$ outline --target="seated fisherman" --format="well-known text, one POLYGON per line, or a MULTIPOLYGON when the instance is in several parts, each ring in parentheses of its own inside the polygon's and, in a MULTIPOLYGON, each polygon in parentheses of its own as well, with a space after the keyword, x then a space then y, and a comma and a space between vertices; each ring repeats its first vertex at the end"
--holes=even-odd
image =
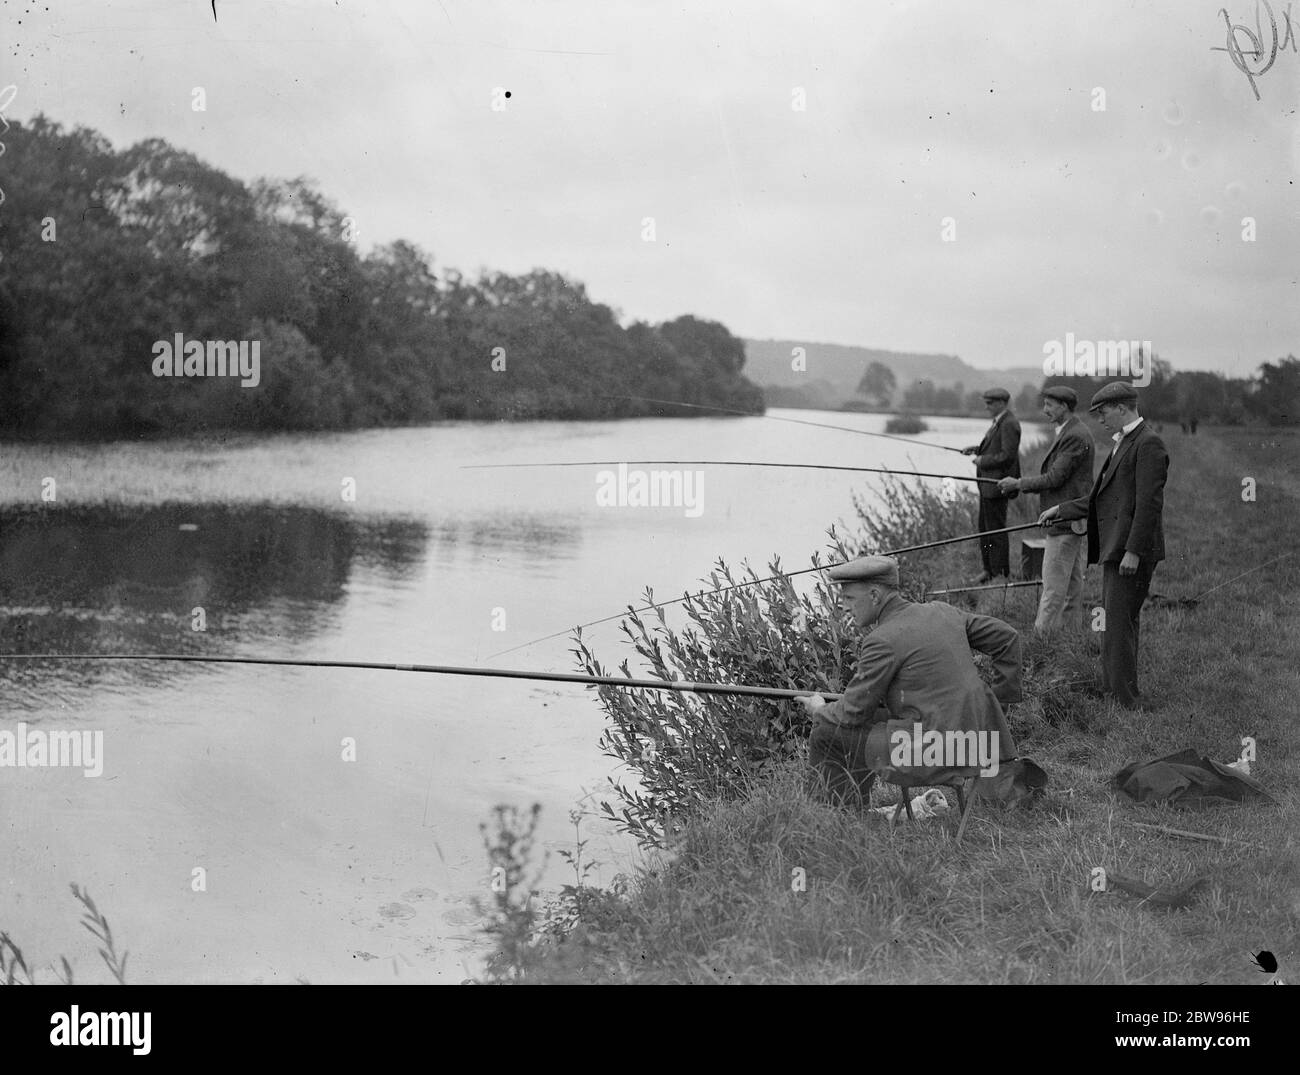
MULTIPOLYGON (((1021 645, 1019 632, 995 617, 965 613, 946 603, 913 603, 900 596, 898 563, 890 557, 869 556, 832 567, 828 577, 841 585, 840 607, 851 614, 859 630, 873 627, 862 642, 855 674, 841 699, 828 704, 820 695, 797 699, 816 720, 808 741, 811 767, 825 783, 833 801, 865 805, 875 775, 891 771, 892 734, 901 729, 911 737, 915 721, 927 732, 983 732, 993 757, 1002 762, 1016 757, 1015 746, 1001 706, 1021 700, 1021 645), (985 653, 994 660, 995 687, 983 683, 973 662, 973 650, 985 653)), ((957 768, 973 772, 974 759, 960 767, 947 757, 942 765, 899 767, 914 785, 957 768)))

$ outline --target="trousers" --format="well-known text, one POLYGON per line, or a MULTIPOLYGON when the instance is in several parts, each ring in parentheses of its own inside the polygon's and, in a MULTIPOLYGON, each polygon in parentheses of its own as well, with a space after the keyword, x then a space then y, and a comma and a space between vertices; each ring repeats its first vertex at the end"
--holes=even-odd
POLYGON ((1082 630, 1083 623, 1082 595, 1086 566, 1087 542, 1086 534, 1046 535, 1042 571, 1043 586, 1034 629, 1040 635, 1062 627, 1073 633, 1082 630))
POLYGON ((1102 644, 1102 690, 1115 696, 1124 707, 1132 708, 1138 706, 1140 694, 1137 681, 1137 662, 1141 608, 1147 596, 1156 561, 1141 560, 1135 574, 1127 576, 1121 575, 1118 561, 1103 564, 1103 605, 1105 620, 1102 644))
MULTIPOLYGON (((983 566, 985 573, 994 576, 1009 576, 1010 570, 1008 534, 1000 534, 995 536, 981 539, 980 548, 983 566)), ((979 503, 978 527, 981 532, 1005 528, 1006 523, 1009 499, 1003 498, 982 498, 979 503)))
MULTIPOLYGON (((809 761, 814 779, 834 804, 866 807, 875 775, 867 766, 865 752, 870 723, 848 728, 826 720, 817 719, 809 735, 809 761)), ((889 715, 883 712, 882 719, 889 715)))

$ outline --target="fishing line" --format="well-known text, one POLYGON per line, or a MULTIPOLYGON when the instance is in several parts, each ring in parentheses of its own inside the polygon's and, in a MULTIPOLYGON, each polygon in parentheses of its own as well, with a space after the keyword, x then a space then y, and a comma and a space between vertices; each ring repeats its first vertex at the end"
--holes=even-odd
POLYGON ((632 400, 670 406, 674 406, 713 411, 747 417, 751 417, 848 432, 863 435, 895 440, 905 443, 932 447, 960 454, 966 454, 961 449, 908 437, 870 431, 830 424, 757 413, 712 405, 704 405, 646 397, 626 395, 605 395, 598 398, 632 400))
POLYGON ((997 479, 885 468, 859 467, 833 465, 717 460, 608 460, 604 461, 511 463, 462 465, 460 469, 495 469, 555 467, 606 466, 727 466, 833 470, 887 474, 899 476, 916 476, 997 484, 997 479))
MULTIPOLYGON (((491 659, 590 627, 599 625, 631 615, 666 607, 689 600, 695 595, 688 593, 681 597, 634 608, 547 635, 489 655, 485 659, 491 659)), ((961 542, 1038 527, 1037 521, 1005 528, 961 536, 884 552, 877 555, 895 556, 961 542)), ((706 593, 724 593, 741 588, 818 571, 828 570, 832 565, 823 565, 779 574, 766 578, 751 580, 708 591, 699 591, 697 595, 701 597, 706 593)))

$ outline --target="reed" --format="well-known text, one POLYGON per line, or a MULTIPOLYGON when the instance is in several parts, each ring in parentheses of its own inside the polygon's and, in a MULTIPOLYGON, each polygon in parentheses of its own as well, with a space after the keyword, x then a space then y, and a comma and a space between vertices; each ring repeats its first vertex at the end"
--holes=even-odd
MULTIPOLYGON (((88 892, 74 883, 69 886, 73 895, 81 904, 84 910, 82 924, 96 939, 100 945, 98 952, 117 984, 126 984, 126 963, 129 952, 118 953, 107 918, 101 912, 88 892)), ((6 931, 0 930, 0 985, 36 984, 36 970, 27 963, 21 950, 6 931)), ((74 985, 72 968, 65 956, 61 956, 54 974, 61 984, 74 985)))

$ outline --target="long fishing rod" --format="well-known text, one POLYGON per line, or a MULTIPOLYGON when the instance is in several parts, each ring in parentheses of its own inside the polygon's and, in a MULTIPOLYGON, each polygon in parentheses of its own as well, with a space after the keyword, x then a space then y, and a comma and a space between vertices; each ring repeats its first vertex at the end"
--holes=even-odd
POLYGON ((605 395, 600 398, 631 400, 670 406, 676 406, 713 411, 747 417, 754 417, 821 428, 831 429, 864 435, 896 440, 911 444, 934 447, 960 454, 965 454, 961 449, 908 437, 870 431, 830 424, 763 414, 712 405, 704 405, 646 397, 627 395, 605 395))
POLYGON ((832 700, 843 696, 815 691, 703 682, 672 681, 584 675, 576 673, 553 673, 513 669, 492 669, 476 667, 305 659, 264 658, 163 654, 0 654, 0 660, 74 660, 151 661, 346 668, 427 673, 435 674, 547 681, 640 688, 701 694, 758 696, 790 699, 822 693, 822 697, 832 700))
POLYGON ((959 587, 927 592, 926 596, 936 596, 967 592, 995 591, 1001 591, 1012 588, 1044 585, 1041 580, 1032 580, 980 586, 959 587))
POLYGON ((715 460, 607 460, 603 461, 513 463, 461 465, 460 469, 495 469, 551 467, 608 466, 622 465, 635 466, 729 466, 832 470, 940 478, 953 480, 997 484, 996 479, 886 468, 858 467, 834 465, 715 460))
MULTIPOLYGON (((492 659, 546 641, 567 635, 573 631, 599 625, 628 616, 667 607, 690 600, 694 595, 687 593, 682 597, 635 608, 547 635, 489 655, 485 659, 492 659)), ((994 530, 966 535, 883 552, 877 555, 895 556, 929 549, 966 541, 1038 527, 1037 521, 994 530)), ((751 580, 708 591, 698 591, 701 596, 706 592, 719 594, 746 587, 813 572, 827 570, 831 564, 778 574, 767 578, 751 580)))

